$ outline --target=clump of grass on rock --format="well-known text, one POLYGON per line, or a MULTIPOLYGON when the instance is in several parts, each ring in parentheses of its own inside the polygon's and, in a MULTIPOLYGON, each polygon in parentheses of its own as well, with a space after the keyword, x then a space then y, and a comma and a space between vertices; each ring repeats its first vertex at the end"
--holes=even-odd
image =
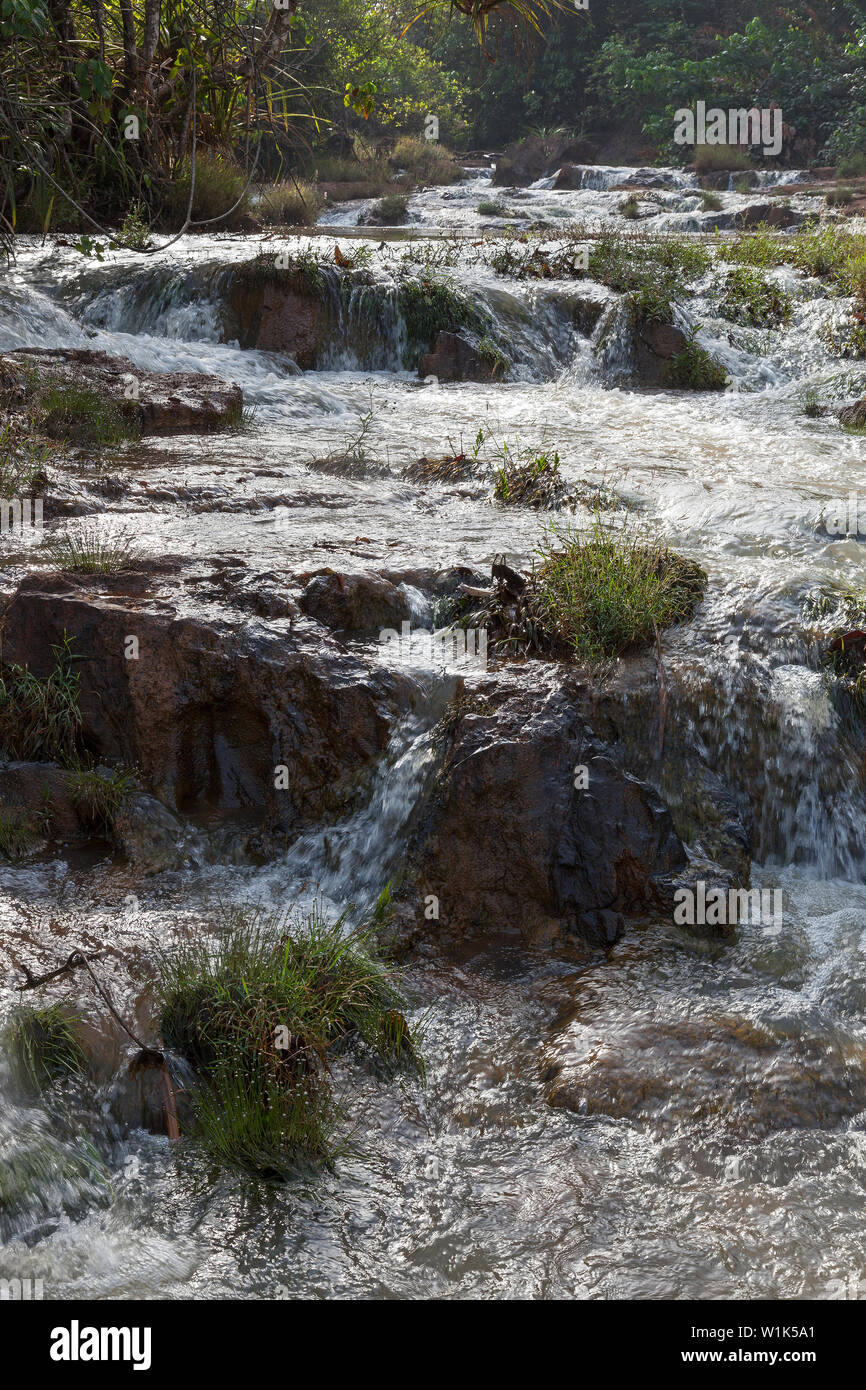
POLYGON ((590 532, 556 536, 542 547, 534 580, 537 613, 548 631, 579 660, 591 665, 652 642, 657 632, 689 617, 704 594, 707 578, 699 566, 666 548, 615 535, 596 523, 590 532))
POLYGON ((79 674, 75 667, 72 638, 65 638, 64 643, 52 647, 55 663, 50 672, 42 677, 17 664, 4 665, 0 677, 0 753, 7 758, 25 761, 56 761, 66 766, 77 765, 79 758, 79 742, 82 719, 79 703, 79 674))
POLYGON ((86 1059, 77 1034, 77 1018, 68 1014, 58 1004, 31 1009, 21 1008, 14 1015, 3 1036, 3 1043, 9 1058, 14 1081, 23 1092, 38 1093, 56 1081, 80 1075, 85 1070, 86 1059))
POLYGON ((109 575, 128 569, 134 564, 137 554, 134 538, 123 527, 112 529, 104 528, 95 523, 85 523, 80 529, 67 531, 51 538, 45 545, 45 552, 52 563, 61 571, 109 575))
POLYGON ((194 1133, 216 1160, 271 1177, 283 1178, 304 1163, 328 1160, 333 1154, 341 1116, 333 1094, 332 1067, 337 1054, 354 1053, 386 1075, 421 1072, 416 1040, 400 1011, 400 997, 385 968, 373 957, 371 931, 350 931, 343 920, 329 925, 315 910, 302 919, 250 909, 223 915, 216 943, 191 938, 162 960, 160 1026, 165 1044, 181 1053, 197 1071, 199 1084, 193 1096, 194 1133))

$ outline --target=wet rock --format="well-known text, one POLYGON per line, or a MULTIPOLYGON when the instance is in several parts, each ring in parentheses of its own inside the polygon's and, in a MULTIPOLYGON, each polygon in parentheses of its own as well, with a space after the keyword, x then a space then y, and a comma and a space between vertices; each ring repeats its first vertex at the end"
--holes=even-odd
POLYGON ((580 190, 583 186, 584 169, 582 165, 569 164, 562 165, 556 174, 553 185, 554 190, 580 190))
POLYGON ((113 834, 117 846, 131 864, 144 873, 154 873, 181 866, 186 858, 185 847, 188 836, 180 821, 167 810, 157 799, 145 792, 139 791, 129 794, 114 817, 113 834))
POLYGON ((627 1118, 645 1123, 659 1135, 685 1127, 756 1141, 778 1130, 832 1128, 860 1111, 866 1101, 866 1074, 860 1064, 841 1065, 837 1055, 807 1041, 780 1038, 744 1019, 720 1017, 656 1018, 631 999, 627 1006, 598 999, 576 1010, 576 1016, 549 1047, 542 1067, 550 1105, 583 1114, 627 1118))
POLYGON ((74 799, 67 772, 57 765, 32 762, 12 761, 0 763, 0 811, 15 811, 27 815, 33 822, 34 830, 41 830, 44 836, 67 840, 85 840, 90 838, 90 830, 74 799))
POLYGON ((332 326, 327 297, 322 287, 296 270, 277 270, 273 264, 259 268, 240 268, 232 278, 228 298, 234 333, 242 348, 281 352, 289 355, 299 367, 305 370, 316 366, 330 335, 332 326))
POLYGON ((866 396, 851 405, 843 408, 839 412, 839 423, 845 426, 863 427, 866 423, 866 396))
POLYGON ((411 607, 404 591, 377 575, 332 573, 312 578, 306 587, 299 601, 303 612, 335 631, 374 635, 384 628, 399 628, 402 622, 411 617, 411 607))
POLYGON ((735 223, 739 229, 747 229, 762 224, 781 229, 800 225, 804 220, 804 216, 783 204, 775 203, 755 204, 736 214, 735 223))
MULTIPOLYGON (((105 352, 76 349, 27 349, 16 350, 0 360, 0 367, 35 369, 40 377, 54 383, 87 387, 115 406, 136 430, 148 436, 219 430, 236 423, 242 411, 243 397, 240 386, 209 375, 177 372, 165 373, 143 371, 127 358, 110 356, 105 352)), ((67 434, 67 425, 58 413, 49 414, 44 423, 46 434, 67 434)))
POLYGON ((442 380, 473 381, 488 381, 502 375, 502 370, 497 371, 495 363, 479 354, 477 347, 465 337, 456 333, 441 331, 437 336, 433 352, 422 357, 419 366, 419 376, 423 378, 432 375, 442 380))
POLYGON ((639 329, 640 341, 657 357, 663 360, 668 360, 684 350, 687 344, 686 336, 682 331, 673 325, 656 322, 644 322, 639 329))
POLYGON ((136 574, 119 575, 117 585, 78 582, 73 576, 41 575, 25 578, 6 608, 3 657, 44 675, 54 667, 53 647, 69 635, 81 660, 80 704, 86 748, 109 762, 138 767, 146 784, 171 812, 245 808, 287 832, 352 808, 386 743, 394 720, 412 699, 409 678, 377 666, 371 669, 342 649, 326 631, 302 618, 293 626, 277 621, 270 629, 260 620, 244 625, 230 609, 224 616, 192 617, 169 597, 155 598, 135 583, 136 574), (138 638, 138 658, 127 659, 129 635, 138 638), (276 767, 287 768, 277 787, 276 767))
POLYGON ((654 898, 653 879, 685 865, 685 853, 664 803, 649 787, 619 768, 577 715, 566 690, 501 679, 468 689, 443 726, 437 779, 410 844, 405 884, 399 896, 403 922, 413 915, 420 932, 461 935, 492 930, 519 930, 527 937, 573 932, 605 946, 621 932, 623 915, 643 911, 654 898), (433 895, 439 902, 439 919, 424 921, 425 904, 433 895), (575 786, 578 766, 588 770, 588 787, 575 786))

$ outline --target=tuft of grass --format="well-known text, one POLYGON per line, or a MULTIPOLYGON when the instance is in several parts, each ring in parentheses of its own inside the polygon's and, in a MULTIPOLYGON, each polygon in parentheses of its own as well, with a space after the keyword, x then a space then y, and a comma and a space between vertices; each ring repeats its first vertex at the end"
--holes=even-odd
POLYGON ((657 632, 690 616, 706 589, 706 575, 697 565, 664 547, 642 544, 638 539, 616 538, 597 521, 588 534, 554 535, 554 543, 545 543, 539 551, 540 564, 533 577, 536 614, 549 632, 580 661, 594 666, 653 641, 657 632))
POLYGON ((416 1040, 401 1014, 399 996, 389 975, 371 954, 371 931, 349 931, 343 919, 327 924, 316 910, 301 920, 252 907, 225 916, 216 943, 190 938, 161 960, 159 1017, 162 1037, 194 1066, 200 1082, 192 1097, 194 1134, 219 1162, 280 1179, 302 1164, 332 1157, 339 1114, 333 1095, 331 1063, 338 1054, 349 1051, 373 1063, 385 1075, 422 1072, 416 1040))
POLYGON ((419 355, 431 347, 439 331, 455 331, 464 326, 483 332, 487 326, 468 298, 449 281, 430 272, 424 272, 416 277, 404 279, 397 290, 397 304, 406 326, 406 349, 404 353, 404 366, 410 369, 417 365, 419 355))
POLYGON ((733 171, 752 169, 752 163, 747 150, 742 145, 704 145, 695 146, 694 167, 699 172, 733 171))
POLYGON ((383 197, 373 204, 368 214, 368 221, 380 225, 398 225, 407 221, 408 196, 399 194, 388 194, 383 197))
POLYGON ((14 1081, 22 1091, 38 1094, 54 1082, 82 1074, 86 1067, 86 1059, 76 1032, 77 1016, 68 1014, 57 1005, 17 1010, 3 1034, 3 1043, 8 1055, 14 1081))
POLYGON ((114 574, 130 568, 137 557, 134 538, 124 527, 105 530, 95 523, 86 523, 78 531, 68 531, 51 538, 44 546, 45 552, 52 563, 61 571, 100 574, 114 574))
POLYGON ((129 415, 115 402, 106 399, 98 390, 69 381, 47 384, 39 391, 38 406, 41 416, 41 427, 48 436, 84 447, 115 447, 130 438, 137 438, 140 432, 137 421, 129 415))
POLYGON ((622 217, 628 220, 637 220, 639 217, 639 205, 637 196, 634 194, 630 194, 618 204, 618 211, 622 217))
POLYGON ((14 861, 25 858, 40 840, 38 830, 31 816, 17 808, 12 808, 0 810, 0 857, 9 861, 14 861))
POLYGON ((720 211, 723 206, 722 199, 715 193, 705 190, 700 193, 701 207, 702 211, 720 211))
MULTIPOLYGON (((192 213, 193 221, 214 221, 210 230, 229 230, 243 225, 249 218, 249 202, 246 190, 247 177, 242 168, 230 157, 218 154, 200 154, 196 157, 195 180, 192 213)), ((191 172, 190 161, 186 160, 174 176, 169 187, 168 200, 165 215, 169 226, 179 226, 186 216, 189 199, 191 172)))
POLYGON ((807 388, 802 397, 802 414, 809 418, 822 418, 827 412, 827 407, 820 404, 818 396, 814 388, 807 388))
POLYGON ((738 266, 731 271, 725 283, 719 312, 728 320, 756 327, 771 327, 789 323, 792 316, 793 298, 790 294, 760 274, 756 267, 738 266))
POLYGON ((261 200, 257 210, 266 224, 296 227, 314 225, 324 205, 324 199, 310 183, 285 181, 264 187, 261 191, 261 200))
POLYGON ((461 167, 451 154, 437 142, 409 136, 404 136, 397 141, 391 155, 391 165, 403 170, 408 180, 416 184, 439 185, 453 184, 463 176, 461 167))
POLYGON ((0 428, 0 498, 7 499, 20 498, 45 486, 47 481, 45 470, 50 454, 49 446, 31 440, 21 427, 14 427, 10 422, 0 428))
POLYGON ((826 198, 826 203, 828 207, 836 207, 847 206, 854 202, 855 194, 853 189, 847 186, 840 186, 827 193, 826 198))
POLYGON ((110 834, 113 830, 115 819, 131 789, 134 779, 134 773, 116 770, 107 774, 98 769, 76 769, 67 773, 66 778, 73 801, 83 812, 93 826, 110 834))
POLYGON ((846 156, 838 162, 837 173, 840 177, 858 177, 866 175, 866 153, 858 152, 846 156))
POLYGON ((26 761, 56 761, 67 766, 76 766, 79 756, 79 742, 82 719, 79 703, 79 673, 74 668, 73 639, 64 635, 63 644, 52 646, 55 664, 48 676, 38 677, 27 668, 16 664, 5 665, 0 676, 0 750, 5 758, 26 761))
POLYGON ((500 502, 508 505, 553 508, 567 498, 568 489, 560 474, 560 457, 558 452, 542 452, 522 460, 521 456, 513 457, 505 447, 503 462, 496 470, 494 486, 494 497, 500 502))

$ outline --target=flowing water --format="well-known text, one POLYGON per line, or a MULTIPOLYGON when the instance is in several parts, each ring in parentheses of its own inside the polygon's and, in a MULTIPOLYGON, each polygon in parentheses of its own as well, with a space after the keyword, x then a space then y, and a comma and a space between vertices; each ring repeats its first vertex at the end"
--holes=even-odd
MULTIPOLYGON (((756 883, 784 891, 784 926, 778 935, 744 925, 733 942, 699 948, 660 923, 635 924, 610 952, 526 953, 509 936, 469 945, 458 961, 423 956, 408 967, 406 986, 426 1025, 427 1088, 401 1090, 347 1075, 357 1132, 336 1168, 278 1187, 216 1171, 191 1147, 117 1126, 103 1089, 57 1115, 4 1102, 0 1130, 5 1189, 0 1276, 43 1279, 47 1297, 267 1297, 826 1298, 862 1279, 866 1082, 866 861, 863 849, 862 741, 830 702, 801 615, 806 593, 863 584, 862 540, 828 536, 817 523, 832 500, 866 491, 866 440, 801 411, 807 388, 830 404, 864 394, 866 368, 828 356, 816 329, 839 310, 816 283, 773 272, 798 295, 791 325, 775 332, 737 330, 715 314, 710 277, 696 288, 685 312, 733 382, 724 393, 640 392, 625 383, 620 340, 600 359, 563 307, 575 284, 504 282, 472 259, 470 241, 499 220, 478 217, 490 173, 475 169, 457 187, 420 192, 409 201, 414 237, 467 236, 451 274, 488 307, 516 355, 516 380, 502 385, 425 383, 401 368, 402 326, 397 315, 370 359, 359 360, 350 312, 327 369, 302 373, 284 357, 223 342, 224 266, 256 253, 256 237, 189 238, 146 260, 118 251, 91 265, 68 246, 25 246, 0 291, 0 347, 72 345, 128 356, 139 368, 212 372, 241 384, 255 423, 237 436, 148 440, 126 450, 121 493, 92 491, 90 507, 132 527, 145 554, 235 558, 270 576, 327 566, 356 570, 531 560, 545 517, 492 506, 486 487, 416 486, 399 474, 407 460, 472 446, 480 427, 491 440, 557 449, 566 479, 615 488, 630 504, 629 520, 704 565, 711 584, 694 623, 667 636, 664 656, 694 742, 753 805, 756 883), (307 465, 350 442, 370 411, 364 448, 379 466, 343 477, 307 465), (585 1098, 568 1109, 549 1105, 545 1076, 553 1060, 585 1098)), ((342 826, 304 835, 281 860, 259 867, 213 856, 193 835, 188 868, 129 890, 120 871, 60 860, 0 871, 4 956, 2 1010, 10 1008, 37 914, 60 937, 107 949, 106 977, 128 1017, 146 1018, 146 983, 155 948, 204 921, 216 898, 303 904, 316 891, 331 911, 368 908, 388 876, 430 767, 430 730, 453 689, 454 676, 418 657, 414 709, 395 729, 366 806, 342 826)), ((577 218, 588 231, 614 223, 622 184, 656 189, 646 229, 695 234, 707 225, 691 177, 680 172, 589 169, 579 190, 495 191, 511 207, 556 226, 577 218)), ((387 285, 410 240, 385 234, 373 241, 372 275, 387 285)), ((327 219, 342 250, 365 206, 354 204, 327 219)), ((5 591, 10 591, 30 556, 6 543, 5 591)), ((767 196, 722 193, 726 212, 767 196)), ((791 206, 807 211, 816 201, 794 193, 791 206)), ((654 737, 635 724, 636 745, 654 737)))

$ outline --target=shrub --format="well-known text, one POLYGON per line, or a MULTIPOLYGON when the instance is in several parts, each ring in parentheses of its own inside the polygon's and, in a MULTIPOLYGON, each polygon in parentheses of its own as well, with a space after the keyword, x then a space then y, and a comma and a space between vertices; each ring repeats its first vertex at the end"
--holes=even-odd
POLYGON ((720 307, 720 314, 728 320, 758 327, 769 327, 790 322, 792 314, 792 296, 778 286, 764 278, 756 269, 746 266, 740 266, 733 269, 726 280, 720 307))
POLYGON ((854 201, 855 195, 853 188, 842 186, 834 189, 827 193, 826 198, 826 202, 829 207, 837 207, 850 205, 854 201))
POLYGON ((376 202, 369 211, 368 220, 373 223, 381 225, 399 225, 407 220, 408 197, 406 195, 388 194, 376 202))
POLYGON ((132 203, 120 228, 113 239, 115 244, 128 249, 139 250, 144 250, 151 244, 150 229, 144 205, 140 202, 132 203))
MULTIPOLYGON (((192 217, 197 222, 213 222, 217 229, 224 230, 241 226, 249 217, 249 202, 246 190, 247 176, 234 160, 224 155, 199 153, 196 159, 192 217)), ((186 160, 176 174, 170 186, 167 202, 166 214, 172 226, 180 226, 186 216, 190 190, 191 172, 190 161, 186 160)))
POLYGON ((261 190, 261 200, 257 207, 263 221, 269 224, 297 227, 314 225, 324 205, 324 200, 311 184, 300 182, 284 182, 267 186, 261 190))
POLYGON ((694 168, 699 172, 732 171, 750 169, 752 165, 747 149, 737 145, 704 145, 695 146, 694 168))
POLYGON ((327 1159, 333 1154, 335 1127, 339 1117, 332 1092, 331 1065, 336 1054, 350 1050, 388 1074, 421 1071, 415 1040, 399 1009, 399 996, 387 972, 370 954, 370 932, 349 932, 343 920, 327 925, 316 911, 302 920, 252 909, 224 916, 215 946, 197 938, 184 941, 173 955, 161 959, 160 1025, 165 1044, 179 1051, 197 1071, 200 1083, 192 1098, 195 1133, 217 1160, 273 1177, 284 1177, 303 1161, 327 1159))
POLYGON ((631 194, 618 204, 618 210, 621 216, 628 220, 636 220, 639 216, 639 204, 636 194, 631 194))
POLYGON ((721 199, 717 194, 707 191, 702 191, 700 195, 701 203, 701 207, 703 211, 721 211, 723 204, 721 199))
POLYGON ((840 160, 837 166, 837 174, 842 177, 857 177, 866 175, 866 153, 858 152, 847 155, 840 160))
POLYGON ((442 185, 454 183, 462 177, 462 169, 452 155, 437 142, 409 136, 398 139, 391 156, 392 165, 403 170, 411 181, 421 184, 442 185))

